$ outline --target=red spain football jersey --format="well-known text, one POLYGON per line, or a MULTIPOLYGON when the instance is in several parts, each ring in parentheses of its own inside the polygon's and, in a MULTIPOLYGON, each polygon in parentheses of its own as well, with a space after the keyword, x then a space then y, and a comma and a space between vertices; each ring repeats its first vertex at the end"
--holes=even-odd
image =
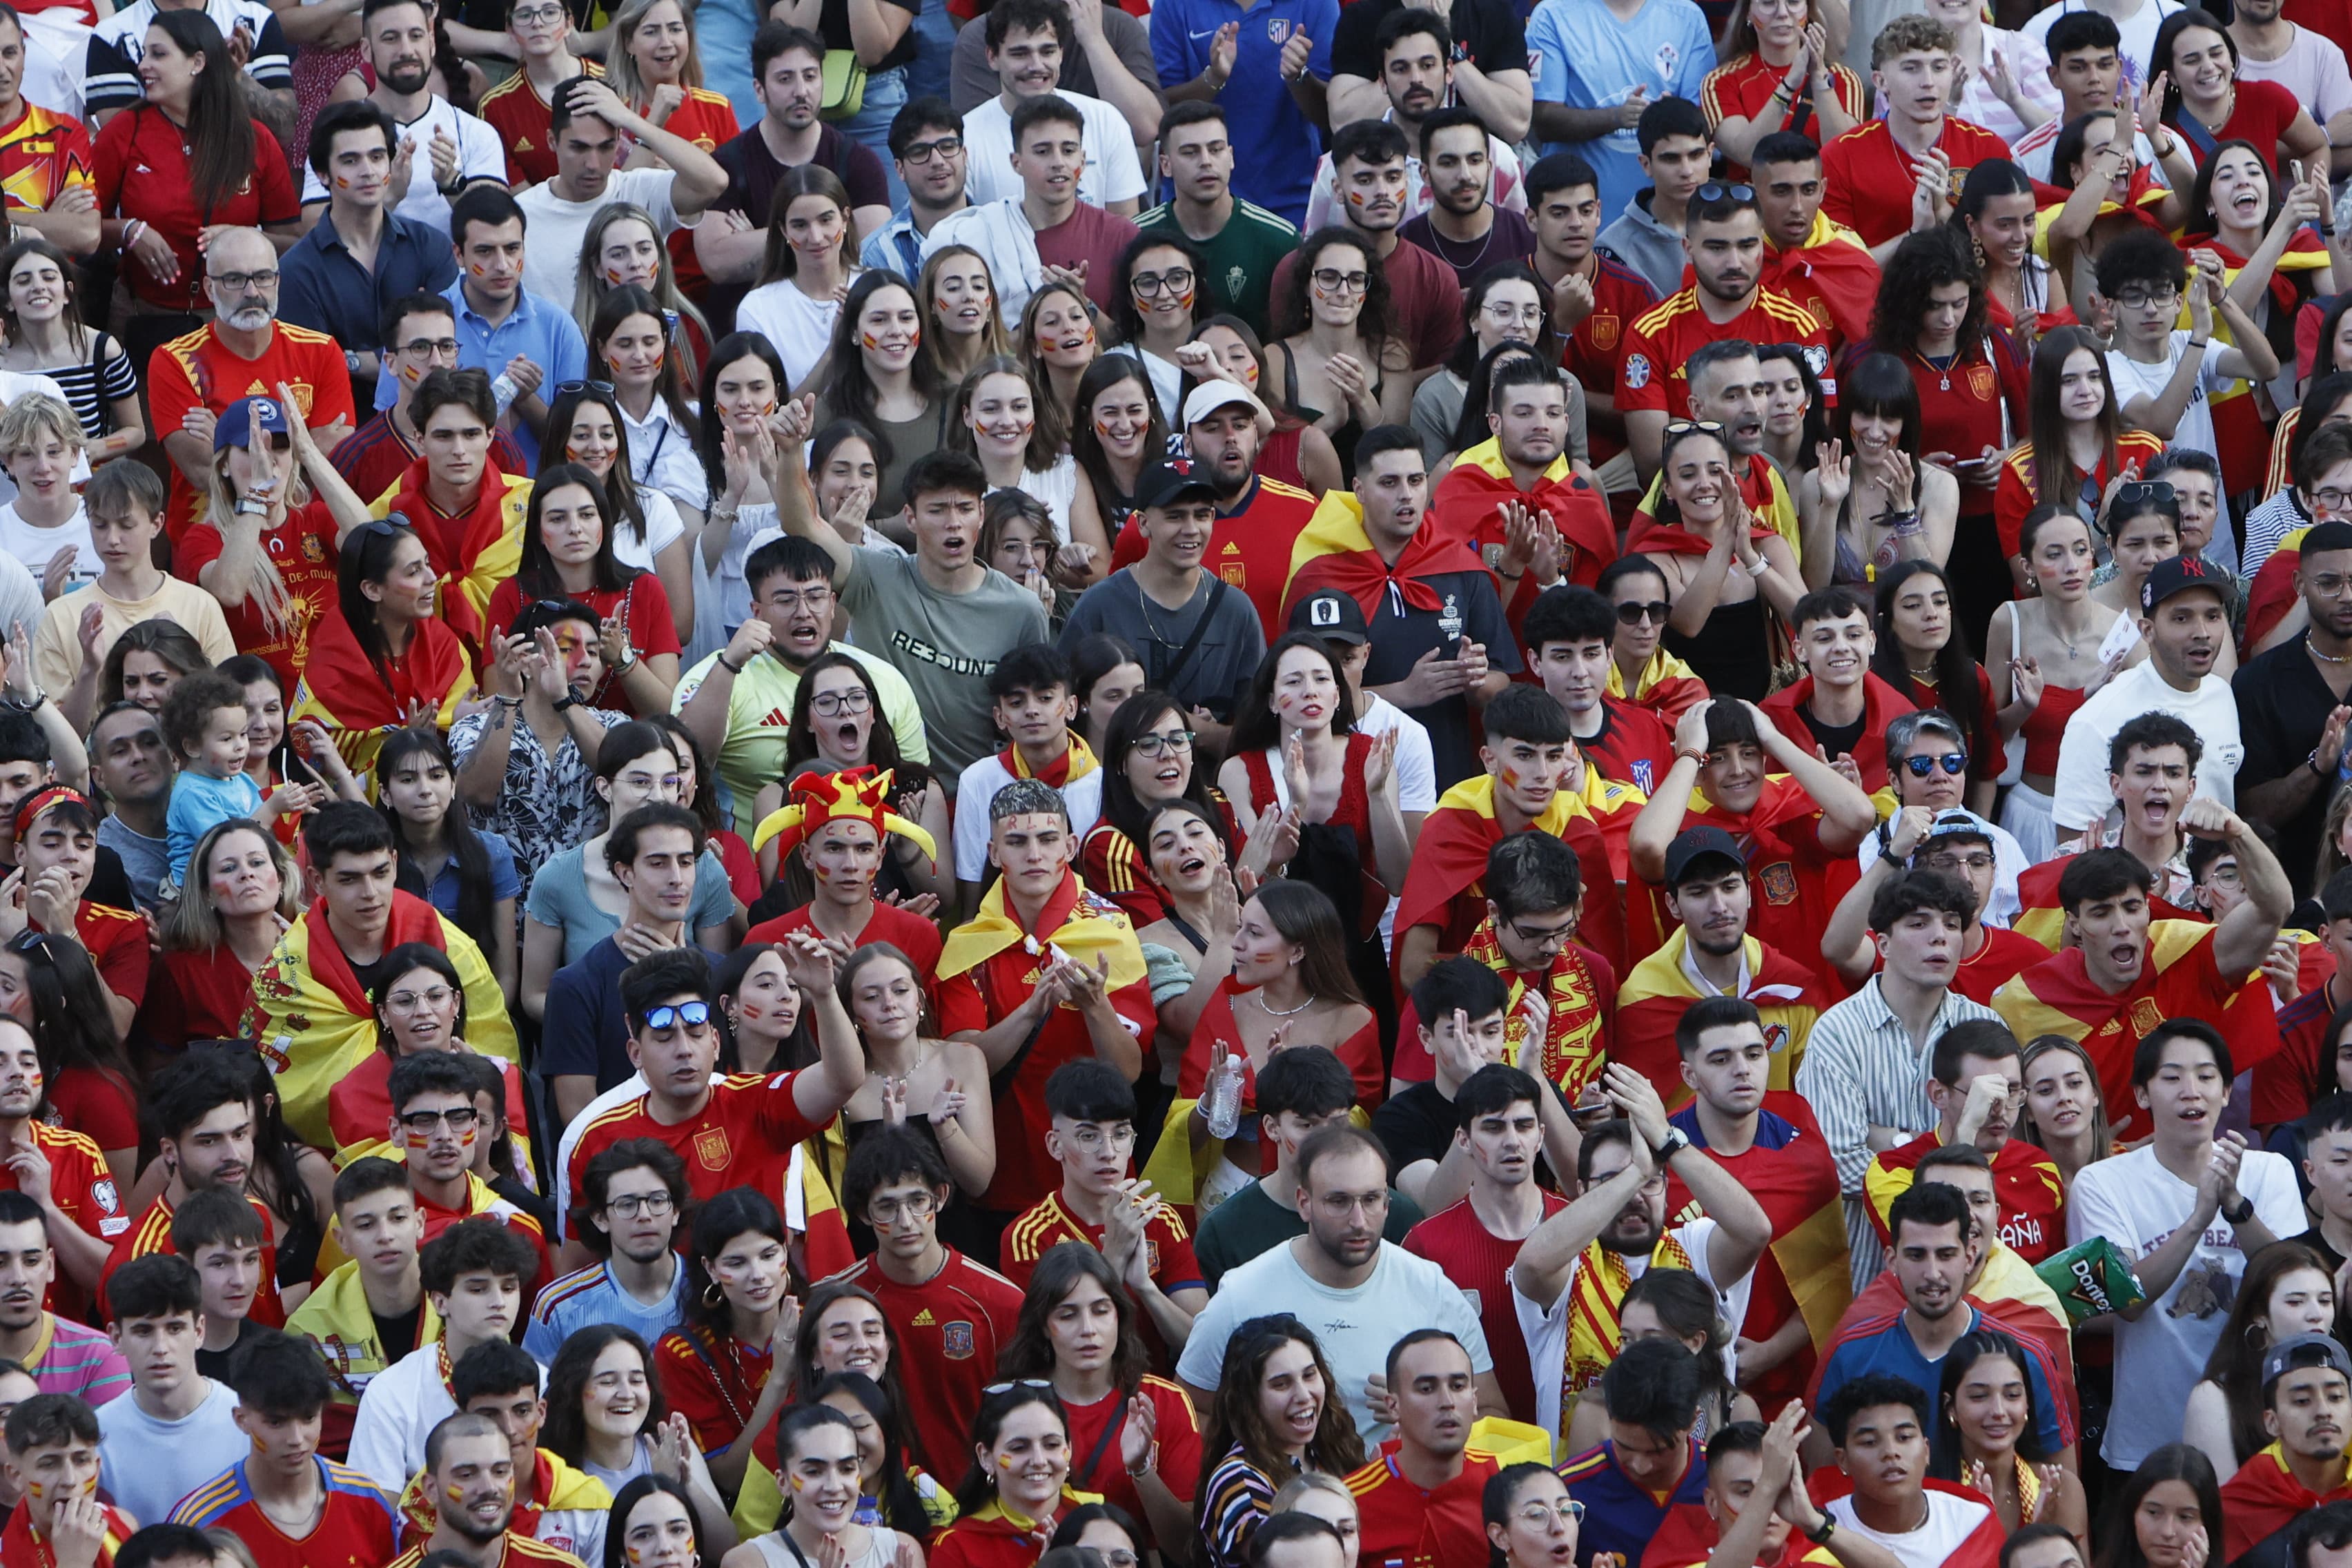
MULTIPOLYGON (((1833 220, 1859 232, 1866 244, 1874 247, 1910 232, 1918 163, 1894 138, 1885 120, 1868 120, 1829 142, 1822 153, 1825 191, 1822 210, 1833 220)), ((1937 144, 1950 162, 1949 193, 1956 200, 1969 171, 1980 163, 2011 158, 2009 144, 1993 132, 1948 113, 1937 144)))
POLYGON ((1821 382, 1825 402, 1834 404, 1835 383, 1830 363, 1827 326, 1802 307, 1769 289, 1758 288, 1748 307, 1728 321, 1717 324, 1701 308, 1696 285, 1678 292, 1636 321, 1630 330, 1617 384, 1616 405, 1619 413, 1664 410, 1672 419, 1688 418, 1686 364, 1693 354, 1710 342, 1739 338, 1760 344, 1793 342, 1805 346, 1807 362, 1821 382))
POLYGON ((391 1560, 397 1551, 397 1521, 394 1501, 369 1476, 326 1459, 317 1459, 326 1503, 318 1521, 307 1534, 298 1538, 287 1534, 264 1510, 249 1489, 245 1460, 184 1499, 173 1509, 170 1521, 199 1529, 222 1529, 233 1532, 252 1552, 258 1568, 373 1568, 391 1560))
MULTIPOLYGON (((111 1246, 130 1228, 130 1220, 115 1182, 96 1142, 80 1131, 29 1121, 26 1125, 36 1150, 47 1159, 51 1173, 51 1194, 58 1207, 89 1235, 111 1246)), ((45 1309, 76 1321, 89 1322, 92 1318, 87 1293, 60 1269, 57 1271, 44 1300, 45 1309)), ((17 1190, 19 1184, 14 1169, 0 1163, 0 1190, 17 1190)))
MULTIPOLYGON (((1486 1226, 1467 1197, 1413 1226, 1402 1245, 1407 1251, 1439 1264, 1448 1279, 1462 1289, 1479 1314, 1494 1364, 1495 1374, 1507 1408, 1517 1416, 1530 1416, 1537 1408, 1533 1376, 1524 1332, 1518 1323, 1508 1274, 1525 1240, 1498 1237, 1486 1226)), ((1545 1219, 1567 1206, 1564 1198, 1539 1193, 1545 1219)))
MULTIPOLYGON (((1699 102, 1712 130, 1730 116, 1748 120, 1760 134, 1792 129, 1820 139, 1820 127, 1809 102, 1801 110, 1783 98, 1775 102, 1775 92, 1787 79, 1787 68, 1772 66, 1757 54, 1747 54, 1709 72, 1703 81, 1699 102)), ((1843 64, 1831 64, 1833 93, 1839 107, 1854 121, 1861 121, 1867 112, 1867 97, 1860 76, 1843 64)), ((1746 179, 1747 165, 1726 162, 1731 178, 1746 179)))
MULTIPOLYGON (((1658 305, 1658 295, 1649 280, 1617 260, 1596 250, 1591 280, 1594 298, 1593 310, 1562 342, 1562 363, 1591 395, 1614 397, 1631 325, 1658 305)), ((1587 433, 1591 460, 1598 465, 1623 450, 1622 443, 1596 430, 1587 433)))
POLYGON ((971 1468, 970 1433, 985 1386, 995 1381, 998 1354, 1010 1339, 1023 1301, 1023 1291, 1004 1277, 949 1248, 940 1271, 920 1286, 903 1286, 890 1279, 870 1257, 833 1278, 865 1288, 876 1297, 898 1338, 900 1383, 923 1394, 910 1401, 918 1462, 931 1475, 961 1475, 971 1468))
POLYGON ((684 1159, 694 1198, 703 1202, 731 1186, 750 1184, 765 1189, 770 1166, 779 1176, 792 1147, 816 1134, 824 1124, 809 1121, 797 1108, 793 1090, 793 1072, 772 1075, 734 1075, 712 1089, 702 1112, 684 1121, 667 1125, 653 1116, 650 1092, 599 1116, 583 1132, 572 1159, 571 1212, 578 1226, 585 1224, 584 1174, 589 1163, 607 1147, 628 1138, 654 1138, 673 1149, 684 1159))

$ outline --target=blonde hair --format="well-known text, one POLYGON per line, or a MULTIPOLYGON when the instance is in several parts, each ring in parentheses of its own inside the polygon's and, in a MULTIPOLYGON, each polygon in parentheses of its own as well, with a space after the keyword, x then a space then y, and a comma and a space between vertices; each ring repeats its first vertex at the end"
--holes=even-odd
POLYGON ((1346 1499, 1360 1516, 1360 1509, 1354 1495, 1343 1479, 1320 1470, 1304 1470, 1296 1474, 1273 1494, 1268 1511, 1270 1515, 1292 1510, 1301 1497, 1309 1492, 1325 1492, 1346 1499))
POLYGON ((79 451, 86 446, 86 437, 79 416, 68 405, 49 394, 35 392, 21 396, 0 410, 0 455, 9 455, 33 447, 45 433, 54 435, 71 450, 79 451))
MULTIPOLYGON (((645 84, 637 76, 635 64, 627 46, 629 38, 648 14, 664 0, 629 0, 612 15, 612 43, 605 53, 605 79, 631 108, 637 108, 645 98, 645 84)), ((687 31, 687 46, 680 66, 679 85, 689 92, 703 86, 694 6, 689 0, 676 0, 687 31)))
POLYGON ((277 912, 290 922, 301 913, 299 884, 296 866, 290 852, 264 826, 250 817, 236 817, 216 824, 198 839, 183 873, 179 897, 166 906, 158 923, 162 945, 166 951, 204 952, 216 948, 226 937, 224 924, 204 891, 206 867, 221 838, 236 832, 250 832, 258 837, 268 848, 282 882, 277 912))
POLYGON ((2333 875, 2349 863, 2339 846, 2347 817, 2352 817, 2352 789, 2338 784, 2332 795, 2325 816, 2312 886, 2315 889, 2323 887, 2333 875))

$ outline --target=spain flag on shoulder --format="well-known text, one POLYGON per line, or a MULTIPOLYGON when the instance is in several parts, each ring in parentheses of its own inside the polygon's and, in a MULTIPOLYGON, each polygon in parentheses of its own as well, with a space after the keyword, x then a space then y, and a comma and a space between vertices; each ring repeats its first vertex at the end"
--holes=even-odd
MULTIPOLYGON (((1480 773, 1450 788, 1424 820, 1397 913, 1395 928, 1400 933, 1422 923, 1440 927, 1440 952, 1457 953, 1485 915, 1483 877, 1488 854, 1505 834, 1495 805, 1495 778, 1480 773)), ((1559 790, 1545 813, 1528 826, 1559 837, 1577 852, 1586 894, 1579 939, 1622 972, 1626 948, 1622 900, 1613 894, 1626 876, 1624 837, 1647 798, 1639 789, 1586 768, 1582 791, 1559 790)))

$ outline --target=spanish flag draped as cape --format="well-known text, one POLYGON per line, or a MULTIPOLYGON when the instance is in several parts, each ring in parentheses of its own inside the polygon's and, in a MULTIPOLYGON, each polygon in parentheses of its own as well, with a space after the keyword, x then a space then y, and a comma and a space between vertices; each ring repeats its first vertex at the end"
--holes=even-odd
MULTIPOLYGON (((2055 953, 2063 946, 2064 911, 2059 902, 2058 885, 2065 868, 2075 857, 2071 853, 2034 865, 2019 875, 2020 912, 2011 922, 2011 930, 2032 938, 2055 953)), ((2150 921, 2182 921, 2207 923, 2196 911, 2181 908, 2156 896, 2149 900, 2150 921)))
POLYGON ((428 702, 436 710, 436 726, 446 731, 455 720, 457 707, 471 688, 468 657, 457 634, 436 618, 416 622, 407 654, 389 669, 389 680, 371 663, 340 609, 331 605, 311 628, 309 656, 287 714, 289 724, 305 718, 317 720, 329 732, 347 764, 357 773, 371 770, 385 734, 406 724, 413 703, 428 702))
POLYGON ((373 502, 370 516, 382 519, 397 513, 405 518, 425 545, 440 586, 439 614, 471 648, 479 650, 484 643, 488 601, 499 584, 516 575, 521 559, 521 542, 533 482, 527 477, 503 475, 494 464, 486 463, 476 505, 460 517, 444 514, 432 505, 426 489, 426 460, 419 457, 393 488, 373 502))
POLYGON ((1410 609, 1433 612, 1440 608, 1440 596, 1425 578, 1488 570, 1474 548, 1439 532, 1430 513, 1391 566, 1370 542, 1363 524, 1361 508, 1350 492, 1326 491, 1307 525, 1294 542, 1280 616, 1286 625, 1298 603, 1318 591, 1331 589, 1346 593, 1356 601, 1368 621, 1377 614, 1384 595, 1410 609))
MULTIPOLYGON (((1395 928, 1400 933, 1423 923, 1438 926, 1440 952, 1458 953, 1485 914, 1483 877, 1489 852, 1505 834, 1495 805, 1495 777, 1480 773, 1450 788, 1425 819, 1397 910, 1395 928)), ((1627 935, 1620 899, 1612 895, 1626 875, 1623 833, 1646 800, 1639 790, 1587 769, 1581 794, 1562 789, 1528 828, 1554 834, 1577 852, 1585 891, 1583 921, 1578 939, 1622 971, 1627 935)))
MULTIPOLYGON (((1863 344, 1871 342, 1871 311, 1880 289, 1881 269, 1859 235, 1817 210, 1812 227, 1801 245, 1780 250, 1767 244, 1759 277, 1761 285, 1801 304, 1819 319, 1831 322, 1839 337, 1847 343, 1863 344)), ((1686 264, 1685 276, 1694 276, 1686 264)))
MULTIPOLYGON (((1757 1199, 1771 1221, 1774 1239, 1753 1276, 1747 1319, 1737 1332, 1759 1342, 1781 1329, 1795 1312, 1806 1322, 1811 1341, 1749 1388, 1769 1416, 1803 1392, 1852 1298, 1849 1253, 1838 1174, 1833 1158, 1808 1102, 1793 1090, 1770 1090, 1762 1101, 1754 1142, 1738 1156, 1709 1148, 1709 1154, 1757 1199)), ((1670 1224, 1686 1224, 1700 1214, 1685 1183, 1668 1171, 1667 1211, 1670 1224)), ((1669 1119, 1701 1148, 1708 1147, 1695 1107, 1685 1107, 1669 1119)))
POLYGON ((2193 1016, 2220 1027, 2230 1047, 2235 1070, 2242 1073, 2270 1058, 2280 1047, 2273 993, 2262 975, 2226 977, 2216 971, 2212 946, 2217 928, 2199 921, 2151 921, 2139 981, 2122 994, 2110 994, 2090 979, 2081 949, 2068 949, 2022 972, 1996 993, 1992 1005, 2021 1041, 2052 1032, 2081 1043, 2097 1068, 2110 1124, 2119 1138, 2137 1138, 2148 1131, 2129 1086, 2131 1065, 2137 1044, 2168 1017, 2193 1016))
MULTIPOLYGON (((1692 1100, 1691 1089, 1681 1080, 1675 1032, 1677 1022, 1699 996, 1684 968, 1689 933, 1676 926, 1661 947, 1636 964, 1620 987, 1610 1060, 1634 1068, 1650 1079, 1671 1109, 1679 1109, 1692 1100)), ((1790 1089, 1811 1031, 1821 1012, 1830 1005, 1812 972, 1751 934, 1744 938, 1744 961, 1751 980, 1746 996, 1760 1012, 1771 1058, 1768 1085, 1774 1090, 1790 1089)))
POLYGON ((2336 1463, 2345 1470, 2325 1493, 2311 1491, 2289 1470, 2282 1443, 2273 1443, 2250 1458, 2221 1488, 2225 1536, 2222 1563, 2233 1563, 2273 1535, 2287 1529, 2301 1514, 2328 1503, 2352 1500, 2352 1467, 2340 1459, 2336 1463))
MULTIPOLYGON (((291 923, 254 978, 254 994, 241 1032, 257 1041, 273 1069, 285 1119, 302 1142, 318 1148, 330 1145, 327 1103, 331 1087, 377 1047, 375 1015, 348 957, 329 932, 323 899, 291 923)), ((497 981, 477 943, 421 899, 394 891, 383 943, 385 951, 402 943, 419 941, 444 951, 457 968, 465 992, 467 1044, 479 1054, 514 1060, 518 1043, 497 981)))
MULTIPOLYGON (((1505 542, 1502 506, 1514 500, 1549 515, 1559 530, 1567 551, 1559 564, 1564 581, 1591 586, 1616 555, 1616 532, 1605 495, 1574 475, 1566 456, 1555 459, 1530 491, 1517 489, 1495 437, 1466 448, 1434 487, 1428 513, 1441 534, 1478 550, 1505 542)), ((1537 592, 1531 577, 1524 580, 1506 610, 1515 627, 1537 592)))
POLYGON ((1687 663, 1660 647, 1643 667, 1635 683, 1637 689, 1628 691, 1622 675, 1613 661, 1610 668, 1606 695, 1630 702, 1656 715, 1671 732, 1685 711, 1711 699, 1708 688, 1687 663))
POLYGON ((1110 990, 1142 981, 1146 974, 1131 923, 1122 915, 1094 899, 1074 873, 1066 873, 1062 884, 1046 902, 1038 923, 1043 935, 1031 935, 1007 906, 1001 877, 983 896, 973 920, 956 928, 947 938, 935 973, 943 981, 965 973, 1017 944, 1033 956, 1044 956, 1048 947, 1056 947, 1071 960, 1091 970, 1098 956, 1108 962, 1110 990))
MULTIPOLYGON (((1631 1270, 1622 1255, 1595 1241, 1589 1245, 1579 1260, 1569 1285, 1568 1342, 1559 1436, 1564 1436, 1576 1395, 1596 1385, 1622 1346, 1622 1300, 1631 1283, 1631 1270)), ((1650 1267, 1693 1270, 1690 1254, 1670 1225, 1661 1236, 1648 1260, 1650 1267)))

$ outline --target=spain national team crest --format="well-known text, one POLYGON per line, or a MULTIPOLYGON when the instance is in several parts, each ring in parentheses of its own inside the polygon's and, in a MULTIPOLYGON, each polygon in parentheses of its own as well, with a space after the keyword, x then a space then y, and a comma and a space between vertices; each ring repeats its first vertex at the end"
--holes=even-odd
POLYGON ((967 1321, 956 1321, 940 1325, 942 1352, 950 1360, 968 1360, 974 1354, 975 1340, 973 1324, 967 1321))
POLYGON ((716 1173, 725 1172, 731 1156, 730 1141, 724 1129, 713 1127, 703 1130, 696 1134, 693 1144, 698 1162, 704 1169, 716 1173))
POLYGON ((2163 1021, 2162 1010, 2153 997, 2144 996, 2135 1000, 2131 1007, 2131 1021, 2134 1031, 2143 1037, 2157 1029, 2163 1021))
POLYGON ((1612 313, 1596 313, 1588 317, 1586 324, 1591 342, 1596 349, 1604 352, 1613 349, 1619 340, 1621 329, 1620 317, 1612 313))
POLYGON ((1990 364, 1978 364, 1970 367, 1969 373, 1969 385, 1971 395, 1979 402, 1990 402, 1996 395, 1998 384, 1996 374, 1990 364))
POLYGON ((1647 385, 1653 370, 1646 354, 1633 353, 1628 355, 1624 361, 1622 373, 1623 384, 1628 389, 1638 390, 1647 385))
POLYGON ((1798 883, 1792 863, 1786 861, 1776 861, 1761 868, 1759 878, 1768 902, 1776 906, 1794 903, 1799 896, 1798 883))
POLYGON ((322 540, 316 533, 306 533, 301 537, 300 549, 305 562, 313 565, 322 564, 326 559, 326 550, 322 540))

